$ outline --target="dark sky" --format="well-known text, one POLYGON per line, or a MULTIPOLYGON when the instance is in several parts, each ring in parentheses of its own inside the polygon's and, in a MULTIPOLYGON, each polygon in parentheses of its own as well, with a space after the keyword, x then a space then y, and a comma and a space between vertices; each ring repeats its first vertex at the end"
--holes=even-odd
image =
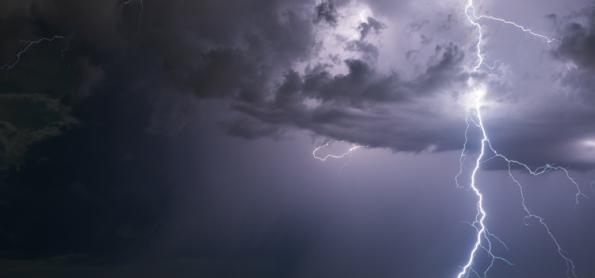
MULTIPOLYGON (((545 219, 565 253, 575 264, 577 277, 595 278, 595 202, 595 143, 595 3, 585 0, 474 0, 476 13, 508 19, 553 39, 551 43, 502 22, 482 18, 484 65, 475 72, 477 31, 464 17, 465 0, 277 0, 197 1, 115 0, 93 1, 59 0, 7 0, 0 2, 0 277, 107 277, 320 278, 456 277, 472 249, 475 231, 468 223, 476 216, 475 196, 469 188, 472 158, 465 161, 458 189, 455 183, 468 115, 470 80, 478 80, 487 87, 483 119, 493 146, 504 155, 534 167, 548 163, 568 168, 584 197, 575 202, 576 187, 560 171, 534 177, 514 168, 512 174, 522 183, 527 206, 545 219), (315 160, 312 149, 332 142, 321 154, 339 154, 353 145, 363 146, 343 159, 315 160)), ((476 179, 484 195, 488 229, 507 244, 494 244, 494 253, 512 262, 512 266, 497 260, 488 277, 571 277, 552 240, 537 221, 525 218, 519 188, 509 176, 505 162, 488 157, 476 179)), ((471 121, 467 158, 476 157, 481 136, 471 121)), ((481 274, 490 262, 482 251, 473 266, 481 274)))

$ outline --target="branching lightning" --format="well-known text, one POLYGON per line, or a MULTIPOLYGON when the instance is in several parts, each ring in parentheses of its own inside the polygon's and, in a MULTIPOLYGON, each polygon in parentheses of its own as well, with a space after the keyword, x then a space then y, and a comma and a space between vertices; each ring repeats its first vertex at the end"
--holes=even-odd
POLYGON ((20 61, 22 56, 32 48, 40 44, 47 42, 52 42, 56 40, 63 39, 66 37, 59 35, 55 35, 51 37, 45 37, 35 40, 29 41, 31 40, 22 40, 20 41, 24 44, 23 48, 16 53, 16 57, 14 61, 0 66, 0 70, 5 71, 9 71, 13 69, 18 65, 20 61))
POLYGON ((482 15, 475 18, 478 19, 486 19, 510 25, 522 31, 535 37, 540 38, 546 41, 547 44, 552 44, 555 40, 545 35, 534 32, 533 30, 525 27, 512 21, 488 15, 482 15))
POLYGON ((467 146, 469 138, 470 122, 468 111, 466 111, 465 122, 466 120, 466 126, 464 134, 464 142, 462 151, 459 160, 459 170, 456 176, 455 177, 455 182, 457 186, 457 188, 461 189, 464 187, 460 185, 459 179, 463 173, 463 166, 465 161, 466 153, 467 146))
MULTIPOLYGON (((543 217, 536 215, 527 205, 524 188, 520 182, 513 174, 513 166, 525 170, 531 175, 536 176, 555 171, 561 171, 569 181, 576 189, 575 197, 577 205, 581 198, 587 198, 574 178, 572 178, 566 168, 548 164, 539 168, 533 169, 526 164, 519 161, 513 160, 498 152, 493 146, 485 126, 482 111, 485 96, 487 92, 485 85, 471 77, 469 81, 474 99, 467 111, 466 118, 465 142, 459 160, 460 164, 459 171, 455 177, 455 183, 460 187, 459 179, 463 172, 463 166, 467 153, 468 135, 472 122, 481 132, 481 138, 480 151, 476 158, 470 179, 470 187, 477 198, 477 213, 474 220, 470 225, 476 230, 475 241, 466 262, 456 277, 464 278, 473 273, 479 277, 485 277, 496 261, 502 261, 512 266, 510 261, 493 254, 491 239, 494 239, 506 248, 506 244, 497 237, 488 231, 486 224, 487 213, 483 205, 484 197, 478 186, 477 177, 482 164, 489 160, 496 158, 502 159, 508 165, 508 175, 517 186, 520 194, 522 207, 525 213, 525 221, 528 226, 528 220, 535 220, 542 226, 555 247, 558 254, 566 266, 566 273, 567 277, 577 278, 575 264, 568 254, 562 247, 543 217), (481 249, 492 259, 489 264, 481 274, 473 266, 481 249), (484 159, 486 153, 492 153, 492 157, 484 159)), ((487 19, 510 25, 533 36, 544 40, 549 44, 556 41, 544 35, 538 34, 530 29, 511 21, 487 15, 476 16, 473 0, 467 0, 464 11, 467 21, 475 28, 478 38, 475 45, 476 51, 476 61, 471 73, 478 73, 484 64, 484 56, 482 50, 484 31, 478 20, 487 19)))
POLYGON ((314 149, 312 153, 313 158, 324 162, 328 160, 329 159, 342 159, 353 153, 355 151, 361 148, 362 148, 362 146, 353 144, 348 150, 343 153, 339 154, 329 154, 322 156, 318 154, 321 150, 330 146, 332 142, 328 142, 314 149))
MULTIPOLYGON (((23 55, 24 55, 29 51, 36 46, 44 43, 48 43, 53 42, 57 40, 62 40, 68 37, 61 35, 56 35, 49 37, 43 37, 36 40, 23 40, 19 41, 24 45, 15 55, 15 59, 11 62, 1 65, 0 66, 0 71, 10 71, 14 69, 20 62, 23 55)), ((122 6, 127 6, 134 5, 138 6, 138 16, 136 29, 139 30, 142 23, 143 14, 144 8, 144 4, 143 0, 123 0, 120 4, 122 6)))
MULTIPOLYGON (((480 152, 476 159, 471 175, 471 182, 470 187, 476 196, 477 198, 477 213, 475 219, 471 224, 476 230, 476 238, 472 250, 466 263, 458 274, 456 278, 462 278, 467 276, 480 249, 487 249, 487 254, 492 258, 489 266, 483 273, 487 273, 492 266, 496 258, 491 251, 491 241, 486 235, 488 234, 485 222, 487 215, 483 205, 484 196, 483 195, 477 186, 477 175, 480 170, 480 166, 485 155, 489 140, 485 127, 483 123, 483 118, 481 112, 482 103, 485 93, 485 89, 480 87, 477 91, 473 92, 475 99, 473 107, 477 123, 476 124, 481 130, 482 136, 480 148, 480 152), (487 248, 483 244, 483 238, 487 243, 487 248)), ((466 13, 470 21, 479 26, 479 25, 472 20, 468 12, 470 8, 466 8, 466 13)), ((481 63, 479 63, 473 68, 477 70, 481 67, 481 63)), ((477 52, 479 57, 484 58, 479 50, 477 52)), ((464 148, 461 157, 462 157, 466 150, 464 148)), ((470 120, 466 120, 469 127, 470 120)), ((477 45, 479 49, 481 41, 477 45)), ((472 5, 472 0, 468 1, 472 5)), ((482 30, 480 26, 478 30, 482 30)))
MULTIPOLYGON (((575 263, 563 248, 544 218, 534 213, 527 204, 525 190, 523 186, 513 173, 515 169, 525 170, 530 176, 539 176, 556 171, 562 172, 567 180, 574 186, 576 191, 575 198, 577 206, 582 198, 589 198, 582 191, 578 183, 564 167, 548 164, 534 169, 522 162, 511 159, 497 151, 490 140, 489 134, 485 125, 482 109, 486 104, 487 85, 476 77, 486 65, 482 47, 484 42, 484 30, 479 20, 490 20, 508 25, 534 37, 543 40, 549 45, 556 40, 510 20, 488 15, 477 15, 474 6, 474 0, 467 0, 463 11, 469 24, 473 26, 477 35, 475 46, 475 62, 471 68, 468 82, 472 99, 468 105, 465 118, 466 125, 463 148, 459 158, 459 170, 455 177, 455 182, 458 188, 464 188, 459 180, 463 176, 469 138, 469 133, 474 127, 480 130, 481 137, 479 154, 475 158, 470 177, 470 188, 476 197, 476 214, 473 222, 468 223, 475 231, 475 239, 466 261, 455 278, 467 278, 472 274, 476 276, 485 278, 498 261, 510 266, 514 265, 511 261, 494 253, 495 242, 508 251, 508 245, 496 235, 490 232, 486 223, 488 214, 484 206, 484 195, 479 187, 478 176, 481 170, 481 165, 494 159, 499 159, 506 163, 508 175, 514 184, 518 187, 522 208, 525 214, 525 224, 529 225, 532 220, 541 225, 556 249, 558 255, 566 266, 566 278, 578 278, 575 263), (479 255, 483 251, 490 261, 485 268, 481 271, 474 266, 479 255), (486 158, 487 153, 490 157, 486 158)), ((318 155, 322 149, 329 147, 331 143, 327 142, 313 150, 312 155, 316 160, 325 161, 332 159, 341 159, 346 157, 363 146, 353 145, 344 153, 338 154, 318 155)), ((595 180, 592 185, 595 192, 595 180)))

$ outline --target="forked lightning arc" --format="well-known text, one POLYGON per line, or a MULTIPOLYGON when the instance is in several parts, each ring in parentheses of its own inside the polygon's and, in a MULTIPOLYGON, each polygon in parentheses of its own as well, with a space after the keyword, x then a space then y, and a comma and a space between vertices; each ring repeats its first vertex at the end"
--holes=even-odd
MULTIPOLYGON (((507 248, 506 244, 489 230, 486 224, 488 214, 484 206, 484 196, 478 185, 478 176, 483 162, 496 158, 501 159, 507 166, 509 177, 518 188, 522 206, 525 216, 526 224, 531 224, 527 221, 533 221, 541 225, 552 243, 555 250, 566 267, 566 278, 578 278, 575 264, 568 253, 564 250, 544 218, 534 213, 528 206, 525 198, 526 194, 522 185, 513 173, 514 168, 524 170, 529 174, 535 176, 541 175, 555 171, 561 172, 576 189, 575 200, 578 205, 581 198, 589 198, 582 191, 579 185, 566 168, 550 164, 534 169, 522 162, 511 159, 497 151, 490 140, 489 133, 484 123, 482 109, 486 104, 487 86, 484 81, 473 77, 482 71, 485 59, 482 48, 484 41, 484 30, 480 20, 489 20, 511 26, 531 36, 545 41, 548 45, 556 41, 556 40, 517 23, 509 20, 489 15, 477 15, 473 0, 466 0, 464 7, 464 14, 469 24, 473 26, 477 35, 475 46, 475 63, 471 69, 471 76, 468 80, 472 101, 466 111, 466 121, 465 140, 459 160, 460 166, 459 171, 455 177, 455 181, 458 187, 463 188, 458 181, 463 173, 464 164, 467 153, 468 133, 473 128, 479 129, 481 136, 479 152, 474 161, 470 177, 470 189, 477 198, 476 205, 477 213, 471 225, 476 230, 474 242, 466 260, 455 278, 466 278, 473 274, 479 277, 486 277, 497 261, 512 265, 510 261, 500 256, 494 254, 492 240, 507 248), (482 271, 474 268, 478 255, 483 251, 490 260, 486 267, 482 271), (487 152, 493 156, 489 159, 485 159, 487 152)), ((50 37, 45 37, 31 41, 23 41, 24 47, 17 53, 14 61, 0 66, 0 70, 7 71, 14 69, 18 64, 24 54, 36 45, 65 38, 64 36, 57 35, 50 37)), ((353 145, 343 153, 335 154, 319 155, 323 148, 329 147, 331 143, 327 142, 313 150, 312 155, 315 159, 322 161, 344 158, 364 146, 353 145)), ((139 0, 138 3, 140 7, 139 22, 142 15, 143 1, 139 0)), ((124 0, 122 5, 129 5, 135 0, 124 0)))
MULTIPOLYGON (((495 256, 492 252, 492 243, 490 239, 495 237, 488 230, 486 223, 487 213, 484 206, 484 196, 478 186, 477 175, 484 160, 485 155, 488 151, 496 158, 500 158, 507 164, 509 176, 518 187, 526 220, 535 220, 542 226, 552 242, 559 256, 566 266, 566 277, 577 278, 575 263, 561 246, 558 240, 553 233, 544 218, 533 213, 526 203, 524 189, 521 183, 513 174, 513 166, 525 170, 531 175, 537 176, 554 171, 560 171, 576 189, 575 198, 577 205, 581 198, 587 198, 576 181, 570 175, 567 169, 562 167, 548 164, 533 170, 526 164, 519 161, 510 159, 496 150, 492 144, 482 116, 482 108, 485 104, 484 100, 487 93, 486 84, 472 77, 468 80, 471 88, 471 93, 474 100, 466 116, 467 127, 465 137, 465 143, 459 160, 461 164, 459 173, 455 179, 460 188, 458 178, 462 172, 468 137, 468 132, 472 123, 481 131, 480 151, 476 158, 472 172, 470 186, 477 198, 477 213, 472 225, 476 230, 475 241, 466 262, 456 277, 461 278, 467 277, 472 273, 485 278, 497 259, 509 263, 501 257, 495 256), (482 275, 473 267, 480 250, 484 250, 491 260, 487 267, 483 270, 482 275)), ((477 15, 475 9, 473 0, 467 0, 464 11, 466 19, 475 29, 477 33, 476 50, 476 62, 472 69, 472 73, 480 72, 485 59, 482 50, 484 31, 478 20, 485 19, 510 25, 534 37, 545 40, 548 45, 555 41, 555 40, 509 20, 487 15, 477 15)))
MULTIPOLYGON (((466 0, 464 7, 464 14, 467 21, 475 30, 477 37, 475 45, 475 62, 470 71, 470 78, 468 79, 469 93, 472 99, 470 104, 466 109, 466 121, 465 140, 459 160, 460 165, 459 171, 455 177, 455 182, 459 188, 464 188, 459 184, 459 179, 463 174, 464 164, 467 153, 467 145, 469 138, 469 131, 473 128, 479 129, 481 135, 480 148, 474 162, 470 177, 470 189, 477 198, 476 205, 477 213, 471 225, 475 230, 474 242, 466 260, 455 278, 466 278, 472 275, 485 278, 498 260, 508 265, 514 264, 503 257, 494 254, 493 244, 497 243, 508 249, 507 245, 498 237, 490 232, 486 224, 488 213, 484 206, 484 195, 478 185, 478 175, 484 162, 495 158, 500 159, 507 165, 508 175, 514 184, 518 187, 522 208, 525 214, 525 220, 527 225, 534 221, 541 225, 552 243, 555 250, 566 267, 566 278, 578 278, 575 263, 563 248, 544 218, 534 213, 528 206, 525 198, 526 194, 522 185, 513 173, 514 168, 524 170, 529 174, 535 176, 546 174, 555 171, 561 172, 576 189, 575 200, 577 205, 581 198, 589 198, 582 191, 579 185, 566 168, 549 164, 533 169, 525 163, 511 159, 497 151, 490 140, 489 133, 485 125, 482 110, 486 105, 485 100, 487 93, 487 84, 480 79, 473 77, 482 72, 484 66, 485 59, 482 47, 484 43, 484 30, 480 20, 489 20, 511 26, 531 36, 544 41, 549 45, 556 40, 517 23, 509 20, 489 15, 477 15, 473 0, 466 0), (478 270, 474 266, 481 251, 487 255, 489 262, 483 270, 478 270), (484 157, 489 153, 493 156, 488 159, 484 157)), ((317 155, 321 149, 328 147, 330 142, 315 148, 312 154, 315 159, 325 161, 330 158, 339 159, 345 157, 362 146, 354 145, 342 154, 321 156, 317 155)))

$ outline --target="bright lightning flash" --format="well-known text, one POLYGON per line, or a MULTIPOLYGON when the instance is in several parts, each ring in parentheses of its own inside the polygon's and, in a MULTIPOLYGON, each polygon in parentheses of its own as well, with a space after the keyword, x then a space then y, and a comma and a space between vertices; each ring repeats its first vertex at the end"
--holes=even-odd
MULTIPOLYGON (((464 13, 469 24, 475 28, 477 35, 475 60, 468 83, 471 89, 465 104, 467 108, 465 120, 467 125, 465 132, 465 140, 459 160, 460 165, 459 171, 455 177, 455 182, 460 189, 464 187, 458 182, 463 173, 465 158, 467 154, 467 146, 469 138, 469 132, 474 126, 481 131, 481 141, 479 153, 476 157, 470 179, 470 187, 477 199, 476 206, 477 212, 473 222, 468 224, 476 231, 474 243, 466 262, 462 267, 456 278, 467 278, 472 273, 479 277, 485 278, 497 260, 511 266, 514 265, 508 260, 493 253, 494 240, 508 250, 506 243, 489 231, 486 224, 488 214, 484 206, 484 196, 479 187, 478 176, 481 170, 481 165, 489 160, 496 158, 503 160, 508 165, 508 175, 519 190, 522 207, 525 213, 525 221, 528 226, 531 219, 541 225, 551 240, 559 256, 566 266, 566 272, 567 278, 577 278, 574 262, 562 247, 543 217, 537 215, 528 207, 525 197, 525 191, 521 183, 513 174, 513 167, 520 168, 534 177, 556 171, 562 172, 570 183, 576 188, 575 198, 577 206, 581 198, 589 198, 581 190, 579 185, 566 168, 549 164, 533 169, 526 164, 519 161, 510 159, 496 150, 492 144, 485 125, 482 110, 487 104, 485 99, 487 95, 487 85, 480 80, 476 80, 473 76, 480 72, 484 64, 485 59, 482 49, 484 41, 484 31, 482 26, 478 21, 484 19, 498 22, 509 25, 536 38, 543 39, 548 45, 557 40, 544 35, 537 33, 532 30, 512 21, 488 15, 477 15, 474 6, 474 0, 467 0, 464 9, 464 13), (481 273, 473 267, 481 250, 490 258, 489 263, 481 273), (493 155, 489 158, 485 159, 487 153, 493 155)), ((312 155, 316 160, 325 161, 332 159, 343 159, 363 146, 353 145, 346 152, 339 154, 330 154, 320 157, 319 152, 332 144, 328 142, 314 149, 312 155)))
POLYGON ((355 151, 361 148, 362 148, 362 146, 353 144, 348 150, 343 153, 339 154, 329 154, 322 156, 318 154, 321 150, 330 146, 332 142, 328 142, 314 149, 312 153, 313 158, 323 162, 327 161, 329 159, 342 159, 353 153, 355 151))
MULTIPOLYGON (((505 247, 507 246, 498 238, 489 232, 486 223, 487 213, 483 204, 484 196, 478 186, 478 180, 477 176, 483 163, 494 158, 502 159, 508 166, 508 174, 514 183, 518 186, 526 221, 531 220, 537 221, 544 229, 555 247, 558 254, 566 266, 566 273, 567 277, 577 278, 575 264, 560 244, 543 217, 534 214, 526 203, 524 188, 520 182, 513 174, 513 166, 526 170, 531 175, 536 176, 555 171, 561 171, 569 181, 576 189, 576 203, 578 203, 581 197, 587 198, 574 178, 570 176, 569 171, 565 168, 548 164, 534 170, 524 163, 510 159, 496 150, 493 146, 484 123, 482 109, 485 105, 485 98, 487 94, 486 84, 477 82, 472 76, 469 81, 471 88, 471 100, 468 104, 468 109, 466 119, 467 127, 465 133, 465 141, 459 161, 460 165, 459 172, 455 178, 456 185, 460 188, 459 179, 463 171, 463 163, 466 155, 468 139, 468 133, 473 123, 481 132, 481 138, 480 151, 476 158, 470 178, 470 187, 477 198, 477 213, 471 225, 476 231, 475 240, 466 262, 456 277, 461 278, 467 277, 472 273, 480 277, 485 277, 496 261, 499 260, 511 265, 509 261, 493 254, 491 238, 496 240, 505 247), (480 250, 484 250, 491 260, 488 266, 481 275, 473 266, 480 250), (488 159, 484 159, 486 153, 490 153, 494 156, 488 159)), ((493 20, 513 26, 528 34, 545 40, 549 44, 555 40, 534 32, 530 29, 508 20, 486 15, 476 16, 473 0, 467 0, 464 12, 468 21, 476 30, 478 37, 476 44, 476 62, 472 69, 472 73, 478 73, 485 62, 482 50, 484 31, 478 20, 483 19, 493 20)))

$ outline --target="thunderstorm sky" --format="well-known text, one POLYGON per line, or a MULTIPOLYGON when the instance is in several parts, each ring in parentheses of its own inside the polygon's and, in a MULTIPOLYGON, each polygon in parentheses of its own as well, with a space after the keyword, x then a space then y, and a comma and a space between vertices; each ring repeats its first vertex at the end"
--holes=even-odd
POLYGON ((218 0, 118 0, 96 1, 56 0, 5 0, 0 2, 0 269, 1 277, 237 277, 314 278, 455 277, 464 270, 464 277, 527 278, 595 277, 595 3, 589 0, 255 0, 222 1, 218 0), (512 167, 489 151, 481 160, 474 184, 471 177, 485 127, 494 150, 534 168, 545 164, 567 168, 570 181, 563 170, 532 177, 518 167, 512 167), (471 183, 481 190, 489 234, 466 269, 476 235, 476 198, 471 183), (480 45, 483 63, 478 64, 478 30, 464 13, 471 2, 483 35, 480 45), (480 123, 475 107, 478 88, 483 92, 480 123), (495 18, 509 20, 530 29, 524 31, 495 18), (523 203, 538 217, 528 218, 523 203), (460 157, 466 139, 466 157, 460 157), (515 181, 523 184, 522 197, 515 181), (490 253, 497 258, 491 268, 490 253), (568 272, 571 259, 575 273, 568 272))

